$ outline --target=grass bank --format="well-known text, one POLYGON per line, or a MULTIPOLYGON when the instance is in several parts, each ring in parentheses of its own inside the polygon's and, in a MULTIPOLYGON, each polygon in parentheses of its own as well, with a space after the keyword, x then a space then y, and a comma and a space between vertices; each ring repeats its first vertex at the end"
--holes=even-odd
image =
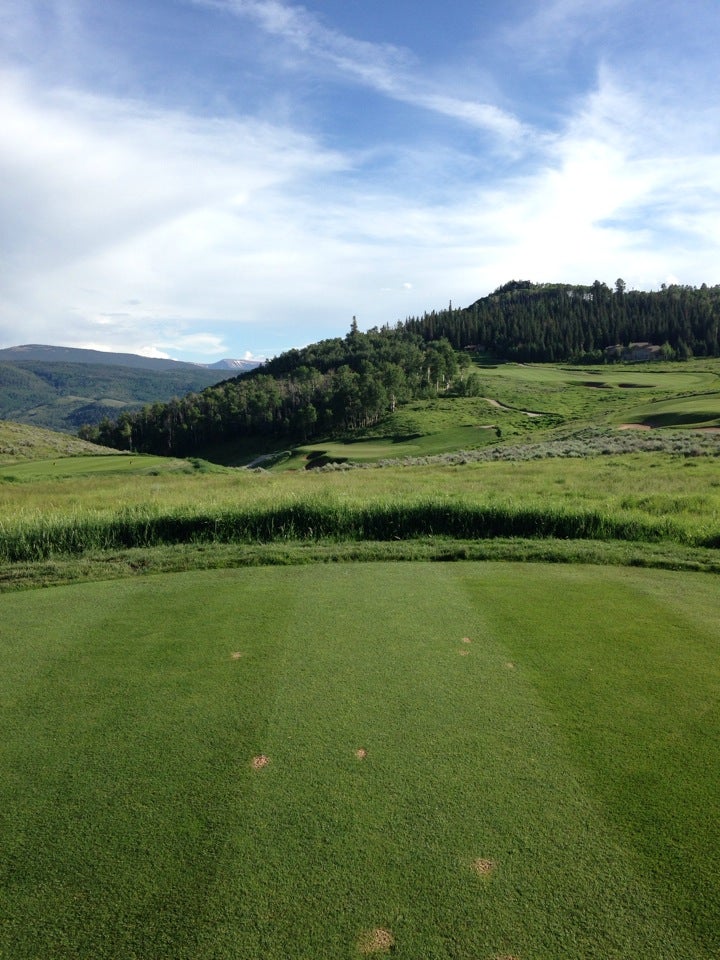
POLYGON ((260 545, 224 544, 182 544, 160 547, 87 552, 79 556, 65 556, 33 562, 0 563, 0 592, 4 592, 80 582, 133 578, 153 574, 266 566, 295 566, 368 562, 432 562, 489 561, 620 566, 720 574, 720 557, 717 550, 686 547, 671 543, 653 544, 644 543, 546 539, 530 540, 519 538, 468 541, 433 537, 401 541, 327 542, 285 542, 260 545))

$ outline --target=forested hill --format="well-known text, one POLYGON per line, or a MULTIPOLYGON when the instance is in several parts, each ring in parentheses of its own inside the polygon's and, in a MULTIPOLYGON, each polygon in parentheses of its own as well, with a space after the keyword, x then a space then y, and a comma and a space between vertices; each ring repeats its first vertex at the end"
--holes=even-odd
POLYGON ((180 456, 197 454, 211 446, 241 437, 278 438, 301 441, 316 435, 351 431, 378 421, 398 404, 424 394, 432 395, 450 388, 472 389, 472 377, 463 379, 471 361, 466 354, 458 357, 447 340, 425 342, 420 336, 403 329, 359 332, 355 321, 347 337, 322 341, 300 350, 291 350, 264 364, 262 368, 167 403, 147 406, 137 413, 122 413, 116 421, 103 420, 98 426, 81 428, 81 437, 120 449, 180 456))
POLYGON ((465 309, 438 311, 362 334, 355 321, 345 338, 335 338, 281 354, 258 369, 168 403, 158 403, 81 430, 81 437, 115 448, 179 456, 202 454, 206 448, 242 437, 293 442, 369 426, 409 399, 454 390, 468 395, 479 389, 477 374, 469 373, 470 359, 466 347, 474 347, 499 360, 546 361, 603 361, 605 347, 644 340, 662 347, 661 356, 719 355, 720 287, 670 287, 656 293, 626 291, 622 280, 612 290, 598 281, 590 287, 512 281, 465 309))
POLYGON ((623 281, 618 279, 613 290, 597 280, 592 286, 575 286, 564 284, 536 284, 514 280, 466 308, 436 311, 405 321, 405 328, 429 340, 445 336, 456 349, 475 345, 499 359, 522 361, 551 362, 569 360, 595 362, 604 360, 604 349, 612 345, 643 341, 665 346, 665 356, 720 356, 720 286, 667 286, 657 292, 627 291, 623 281))

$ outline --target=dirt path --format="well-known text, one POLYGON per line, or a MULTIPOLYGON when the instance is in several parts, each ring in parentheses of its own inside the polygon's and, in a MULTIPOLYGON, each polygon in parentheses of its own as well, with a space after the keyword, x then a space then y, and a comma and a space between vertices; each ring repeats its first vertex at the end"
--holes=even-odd
POLYGON ((531 418, 543 417, 545 415, 542 413, 518 409, 504 404, 493 398, 484 397, 483 399, 495 408, 515 412, 519 412, 531 418))

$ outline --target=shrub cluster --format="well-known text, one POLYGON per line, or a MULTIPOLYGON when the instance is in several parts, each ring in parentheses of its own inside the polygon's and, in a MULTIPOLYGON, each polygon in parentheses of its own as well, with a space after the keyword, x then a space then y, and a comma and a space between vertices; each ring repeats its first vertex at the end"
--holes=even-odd
POLYGON ((663 452, 685 457, 720 457, 720 438, 717 434, 693 432, 607 431, 589 428, 572 435, 534 443, 499 445, 473 450, 462 450, 450 453, 417 457, 385 458, 374 464, 346 463, 330 463, 319 469, 331 471, 362 468, 435 465, 456 465, 480 462, 507 461, 515 462, 555 458, 586 458, 598 456, 628 454, 642 452, 663 452))

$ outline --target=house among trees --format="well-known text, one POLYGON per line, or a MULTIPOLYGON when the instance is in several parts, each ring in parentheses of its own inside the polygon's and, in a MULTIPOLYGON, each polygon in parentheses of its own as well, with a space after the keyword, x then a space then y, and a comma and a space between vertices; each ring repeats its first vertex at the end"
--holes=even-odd
POLYGON ((661 359, 663 355, 662 349, 660 346, 647 342, 633 342, 626 346, 619 344, 606 347, 604 351, 605 357, 610 360, 616 360, 628 362, 642 362, 661 359))

